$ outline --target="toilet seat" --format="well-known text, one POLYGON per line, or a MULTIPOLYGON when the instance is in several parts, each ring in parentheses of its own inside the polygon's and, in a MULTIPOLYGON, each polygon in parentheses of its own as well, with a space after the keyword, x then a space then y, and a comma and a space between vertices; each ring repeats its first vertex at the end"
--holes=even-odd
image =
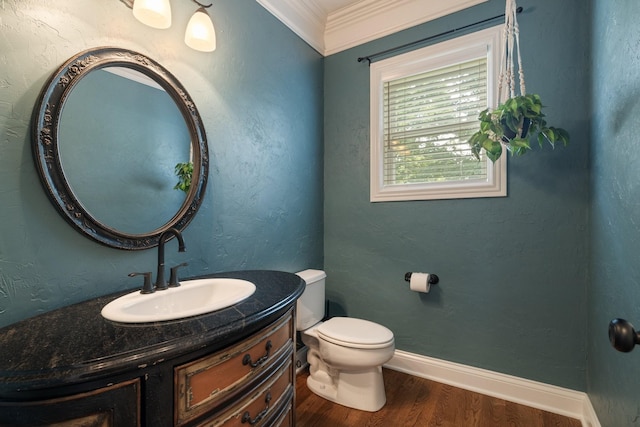
POLYGON ((392 344, 394 340, 393 333, 387 328, 376 323, 361 319, 342 317, 334 317, 319 325, 316 330, 317 335, 323 339, 334 344, 352 348, 367 349, 377 349, 386 347, 392 344))

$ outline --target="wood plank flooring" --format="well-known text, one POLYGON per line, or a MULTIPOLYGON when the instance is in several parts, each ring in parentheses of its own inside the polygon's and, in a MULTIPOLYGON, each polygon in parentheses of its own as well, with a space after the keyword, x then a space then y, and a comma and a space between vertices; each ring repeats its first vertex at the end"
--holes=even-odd
POLYGON ((347 408, 328 401, 310 392, 306 386, 307 370, 296 377, 296 427, 425 427, 429 426, 456 427, 581 427, 580 421, 521 405, 391 370, 385 369, 384 376, 387 398, 387 403, 380 411, 373 413, 347 408))

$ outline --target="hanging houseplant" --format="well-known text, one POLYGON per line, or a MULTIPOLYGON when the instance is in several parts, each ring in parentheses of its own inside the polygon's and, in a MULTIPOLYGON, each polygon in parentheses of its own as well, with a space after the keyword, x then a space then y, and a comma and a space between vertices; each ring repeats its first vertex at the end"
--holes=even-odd
POLYGON ((474 156, 479 160, 481 151, 485 150, 487 157, 494 162, 502 156, 503 146, 514 155, 523 155, 531 149, 530 142, 535 137, 541 147, 545 141, 554 146, 557 141, 567 145, 569 141, 569 135, 567 131, 561 128, 547 126, 545 116, 542 112, 543 105, 538 94, 526 94, 519 44, 519 31, 516 16, 516 0, 506 0, 505 23, 506 40, 503 48, 498 89, 500 100, 503 95, 502 85, 506 79, 506 88, 510 96, 495 109, 486 109, 479 114, 480 128, 468 141, 474 156), (515 96, 515 77, 513 59, 514 48, 517 49, 520 87, 521 95, 515 96))
POLYGON ((469 140, 472 152, 476 158, 480 159, 480 152, 484 149, 488 158, 494 162, 502 156, 503 146, 514 155, 523 155, 531 149, 530 143, 531 139, 536 138, 541 147, 547 140, 553 147, 557 141, 567 145, 569 141, 569 135, 567 131, 561 128, 547 126, 540 98, 537 94, 528 94, 509 98, 497 108, 493 110, 486 109, 479 114, 480 130, 473 134, 469 140))

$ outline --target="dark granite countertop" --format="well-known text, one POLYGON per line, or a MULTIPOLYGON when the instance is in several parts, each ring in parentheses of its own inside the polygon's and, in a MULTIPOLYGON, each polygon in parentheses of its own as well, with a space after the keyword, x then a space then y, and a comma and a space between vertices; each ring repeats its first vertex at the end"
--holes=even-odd
POLYGON ((31 391, 65 385, 72 385, 150 365, 205 347, 215 350, 224 347, 237 338, 245 337, 274 320, 290 307, 304 290, 304 281, 294 274, 274 271, 238 271, 197 277, 227 277, 247 280, 256 284, 256 292, 246 300, 228 308, 210 313, 174 321, 139 324, 123 324, 104 319, 99 313, 104 305, 129 291, 102 297, 54 310, 0 329, 0 398, 15 398, 31 391))

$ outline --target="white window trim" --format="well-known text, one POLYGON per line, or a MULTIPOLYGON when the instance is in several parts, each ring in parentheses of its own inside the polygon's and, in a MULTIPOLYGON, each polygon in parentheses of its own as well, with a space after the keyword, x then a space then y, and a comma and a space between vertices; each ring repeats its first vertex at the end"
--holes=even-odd
POLYGON ((494 163, 487 159, 487 180, 458 183, 446 183, 383 185, 383 87, 385 82, 425 71, 425 63, 431 69, 449 65, 459 57, 467 60, 470 53, 475 53, 479 56, 486 52, 487 58, 487 107, 495 108, 497 97, 498 66, 500 59, 500 52, 503 29, 501 25, 479 31, 387 59, 372 63, 370 73, 370 116, 371 135, 370 170, 370 202, 376 202, 490 197, 503 197, 507 195, 507 182, 506 153, 494 163))

